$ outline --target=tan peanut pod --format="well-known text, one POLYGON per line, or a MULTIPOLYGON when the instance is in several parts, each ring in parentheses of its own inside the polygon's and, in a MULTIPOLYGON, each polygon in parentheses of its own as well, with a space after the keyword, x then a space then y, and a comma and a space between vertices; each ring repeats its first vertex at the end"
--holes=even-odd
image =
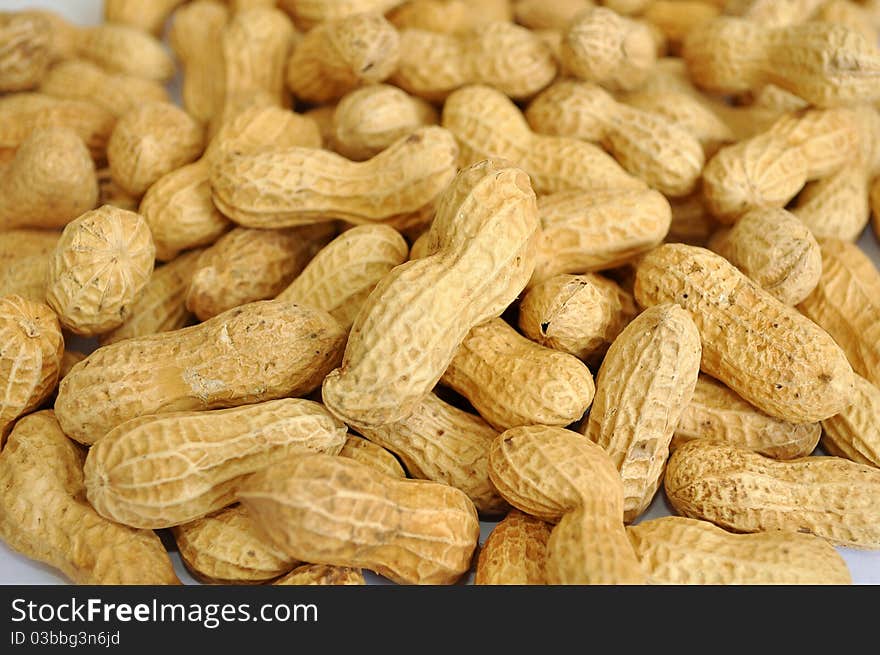
POLYGON ((324 0, 279 0, 279 6, 290 14, 294 19, 297 25, 308 31, 318 24, 347 18, 357 14, 368 13, 384 14, 399 5, 403 4, 404 0, 338 0, 331 2, 324 0))
POLYGON ((682 127, 657 114, 642 111, 617 101, 607 92, 595 84, 572 81, 562 81, 554 84, 539 95, 530 105, 525 115, 532 129, 539 133, 576 138, 598 143, 610 152, 627 171, 668 196, 679 197, 693 193, 705 163, 702 146, 699 141, 682 127))
POLYGON ((59 381, 65 377, 75 365, 84 360, 87 356, 86 354, 79 351, 65 349, 64 353, 62 357, 59 369, 59 381))
POLYGON ((96 174, 98 186, 98 199, 97 206, 110 205, 118 208, 130 211, 138 211, 139 199, 123 190, 113 181, 109 167, 105 167, 97 170, 96 174))
POLYGON ((57 98, 90 101, 102 106, 115 116, 120 117, 144 102, 169 102, 169 96, 165 88, 158 82, 124 74, 107 72, 99 66, 88 61, 75 59, 60 62, 52 67, 43 79, 39 87, 40 92, 57 98))
POLYGON ((336 107, 333 119, 334 124, 333 147, 339 153, 352 160, 361 161, 375 156, 401 138, 407 136, 420 127, 437 124, 439 119, 437 111, 428 102, 409 95, 399 88, 383 84, 378 84, 360 88, 345 95, 336 107))
POLYGON ((172 530, 180 556, 187 568, 199 581, 209 584, 260 584, 290 572, 299 562, 287 556, 260 534, 248 512, 240 505, 226 508, 194 521, 175 526, 172 530))
POLYGON ((12 13, 0 12, 0 92, 11 92, 28 90, 37 86, 45 75, 51 60, 51 27, 48 21, 40 15, 21 12, 12 13))
POLYGON ((134 337, 140 337, 180 329, 189 324, 192 318, 186 307, 185 300, 190 281, 195 270, 201 251, 191 251, 180 255, 170 262, 155 269, 139 297, 131 305, 129 318, 120 326, 99 336, 99 343, 103 346, 134 337))
POLYGON ((880 388, 857 374, 853 403, 839 414, 822 421, 822 446, 828 453, 863 464, 880 467, 880 388))
POLYGON ((551 526, 542 520, 530 516, 516 509, 512 509, 503 520, 495 526, 480 551, 477 563, 474 585, 546 585, 545 567, 551 526))
POLYGON ((730 389, 716 380, 701 374, 697 382, 691 402, 684 408, 679 418, 670 447, 671 451, 692 440, 705 439, 751 450, 775 459, 793 459, 810 455, 818 444, 822 427, 817 423, 790 423, 770 416, 751 405, 730 389))
POLYGON ((641 254, 662 243, 670 228, 671 212, 669 201, 656 190, 630 190, 557 193, 541 197, 538 205, 542 228, 537 250, 537 262, 530 286, 562 273, 583 273, 610 269, 632 260, 641 254))
POLYGON ((496 515, 504 512, 508 506, 495 490, 488 476, 488 454, 490 445, 499 433, 480 418, 446 403, 430 392, 409 417, 401 421, 382 426, 357 429, 370 441, 396 454, 401 460, 412 477, 442 483, 461 490, 470 498, 479 512, 484 515, 496 515))
POLYGON ((47 305, 14 295, 0 297, 0 341, 3 345, 0 354, 0 448, 16 419, 34 409, 50 396, 58 381, 64 344, 58 319, 47 305))
POLYGON ((393 83, 414 95, 433 101, 441 101, 456 89, 469 85, 487 85, 514 99, 525 99, 534 95, 553 81, 557 73, 557 66, 551 50, 542 39, 525 28, 508 22, 496 21, 462 34, 445 34, 414 29, 402 30, 400 40, 400 64, 392 78, 393 83))
POLYGON ((746 18, 750 21, 765 27, 783 27, 802 23, 810 18, 826 0, 736 0, 728 2, 724 12, 746 18))
POLYGON ((95 26, 80 29, 77 45, 77 53, 79 57, 89 60, 110 72, 119 73, 161 82, 167 82, 173 77, 175 70, 174 62, 159 40, 150 34, 134 27, 113 23, 105 23, 95 26))
POLYGON ((498 436, 490 451, 490 477, 501 495, 513 506, 530 515, 557 525, 553 529, 547 542, 546 580, 547 584, 623 584, 644 582, 644 574, 626 535, 623 522, 623 486, 614 464, 605 452, 590 440, 562 428, 535 425, 511 429, 498 436))
POLYGON ((870 43, 878 43, 878 27, 871 19, 870 12, 863 7, 847 0, 827 0, 810 19, 829 23, 842 25, 860 33, 870 43))
POLYGON ((206 0, 195 0, 179 8, 174 13, 169 33, 169 42, 183 69, 181 89, 181 98, 188 113, 201 123, 205 123, 221 112, 225 98, 225 65, 221 49, 218 53, 217 44, 222 42, 223 31, 229 17, 229 11, 224 4, 206 0))
POLYGON ((794 585, 852 584, 852 580, 846 562, 831 544, 820 538, 805 534, 777 532, 766 532, 755 534, 732 534, 706 521, 670 516, 651 520, 627 528, 627 532, 651 584, 672 585, 720 585, 766 585, 771 584, 794 585))
POLYGON ((624 328, 639 312, 632 296, 614 282, 599 275, 591 274, 577 276, 562 274, 548 279, 530 288, 521 301, 518 324, 525 335, 540 345, 565 352, 585 361, 603 356, 610 345, 624 328))
POLYGON ((670 200, 672 219, 665 241, 671 243, 684 243, 697 246, 705 246, 712 235, 717 231, 718 225, 706 210, 701 190, 692 195, 670 200))
POLYGON ((665 244, 645 255, 638 266, 634 292, 637 301, 643 307, 674 302, 690 312, 700 332, 702 341, 702 371, 723 382, 750 403, 772 416, 795 423, 816 422, 838 413, 849 404, 853 386, 853 373, 843 351, 825 331, 792 308, 779 302, 723 258, 705 249, 681 244, 665 244))
POLYGON ((289 227, 342 218, 354 223, 391 222, 430 212, 435 199, 454 177, 458 150, 452 134, 440 127, 425 127, 402 138, 380 154, 365 162, 353 162, 334 153, 302 147, 263 151, 252 154, 231 153, 216 163, 211 174, 214 204, 226 215, 245 227, 268 228, 289 227))
POLYGON ((339 362, 346 333, 329 315, 322 311, 277 301, 262 301, 233 309, 201 324, 174 331, 128 339, 100 348, 72 370, 59 387, 55 410, 66 434, 83 443, 92 443, 123 422, 140 416, 168 412, 224 408, 308 394, 319 385, 329 370, 339 362))
POLYGON ((1 169, 0 182, 0 230, 15 228, 61 228, 83 213, 94 208, 98 199, 98 187, 94 164, 87 148, 75 131, 65 127, 48 127, 34 130, 21 144, 11 162, 1 169))
POLYGON ((596 83, 612 91, 632 91, 643 85, 656 61, 656 46, 651 30, 646 23, 624 17, 606 8, 597 7, 580 12, 566 28, 563 37, 561 53, 564 69, 578 79, 596 83))
POLYGON ((107 156, 113 181, 132 196, 142 196, 148 188, 165 175, 193 161, 200 156, 205 146, 203 131, 200 125, 182 110, 169 103, 159 102, 147 102, 125 114, 119 121, 111 136, 107 149, 107 156))
POLYGON ((442 114, 442 125, 454 134, 460 146, 459 165, 464 167, 488 158, 497 157, 511 161, 529 174, 534 190, 540 195, 572 190, 582 190, 645 189, 644 183, 626 172, 612 157, 596 146, 576 139, 538 135, 531 131, 522 113, 514 103, 501 92, 489 87, 476 85, 465 87, 452 93, 445 102, 442 114))
POLYGON ((538 227, 535 197, 525 172, 492 159, 463 170, 440 197, 429 237, 430 256, 398 266, 382 279, 364 303, 353 324, 341 368, 330 373, 323 385, 323 399, 331 410, 355 427, 377 426, 404 420, 436 385, 472 327, 501 314, 525 286, 534 268, 533 250, 538 227), (409 335, 403 342, 399 335, 400 330, 409 335))
POLYGON ((822 258, 818 243, 808 228, 797 217, 783 209, 757 209, 746 213, 730 230, 719 232, 709 243, 709 248, 726 259, 779 301, 787 305, 797 305, 809 296, 818 283, 822 272, 822 258))
POLYGON ((713 3, 700 0, 652 0, 641 16, 642 20, 659 29, 666 39, 673 51, 678 51, 681 45, 689 33, 701 25, 710 21, 721 13, 721 8, 713 3))
POLYGON ((49 263, 61 232, 34 230, 9 230, 0 232, 0 296, 17 295, 34 302, 45 302, 45 294, 49 263))
POLYGON ((643 13, 646 9, 654 0, 601 0, 601 4, 615 12, 622 15, 635 15, 643 13))
POLYGON ((60 99, 38 93, 18 93, 0 97, 0 149, 17 149, 38 128, 65 127, 74 131, 85 143, 94 159, 98 160, 103 158, 112 131, 116 122, 115 117, 109 112, 93 102, 60 99))
POLYGON ((811 22, 784 27, 766 27, 749 20, 730 17, 719 17, 696 28, 685 41, 683 55, 692 79, 700 87, 714 93, 729 94, 755 90, 771 82, 818 107, 833 107, 880 99, 880 83, 876 80, 880 67, 880 55, 875 44, 866 40, 862 34, 844 26, 821 22, 811 22))
POLYGON ((461 344, 441 379, 442 383, 467 398, 484 419, 499 431, 523 425, 566 426, 580 419, 591 404, 595 391, 592 375, 585 364, 572 355, 536 344, 520 335, 499 317, 483 323, 473 328, 461 344))
POLYGON ((381 473, 362 463, 346 458, 315 454, 291 457, 250 477, 238 491, 239 498, 266 535, 287 554, 302 561, 368 569, 401 584, 452 584, 468 570, 479 537, 479 523, 474 506, 463 492, 446 485, 418 480, 401 480, 381 473))
POLYGON ((148 226, 140 215, 110 206, 105 206, 85 213, 70 223, 63 231, 49 264, 46 301, 56 311, 63 327, 83 336, 93 336, 115 329, 128 319, 132 306, 148 282, 153 270, 155 250, 148 226))
POLYGON ((851 241, 857 240, 864 230, 870 217, 870 174, 863 165, 846 166, 846 167, 826 178, 807 185, 804 190, 798 197, 797 205, 792 211, 810 230, 817 238, 835 238, 851 241))
POLYGON ((229 7, 232 12, 238 12, 256 8, 273 8, 278 4, 278 0, 226 0, 225 2, 229 7))
POLYGON ((797 307, 802 313, 829 333, 843 350, 855 371, 875 384, 880 386, 880 288, 880 272, 864 252, 857 246, 848 242, 831 239, 819 239, 822 256, 822 275, 814 292, 797 307))
POLYGON ((339 453, 340 456, 356 460, 392 477, 406 478, 407 474, 398 460, 392 453, 381 446, 361 437, 350 435, 339 453))
POLYGON ((320 250, 286 289, 278 295, 277 299, 297 303, 327 311, 346 329, 350 328, 366 299, 382 278, 407 259, 408 247, 402 236, 393 228, 382 225, 361 225, 344 232, 320 250))
POLYGON ((872 220, 871 223, 876 237, 880 242, 880 183, 877 179, 871 184, 869 200, 870 200, 872 220))
POLYGON ((514 0, 513 9, 516 22, 532 30, 564 30, 578 14, 587 9, 591 9, 595 4, 590 0, 514 0))
POLYGON ((59 570, 74 583, 93 585, 142 585, 179 584, 168 555, 158 536, 151 531, 131 529, 100 517, 85 499, 83 475, 84 453, 65 436, 51 412, 43 411, 26 417, 18 422, 0 456, 0 538, 11 548, 35 560, 43 562, 59 570))
POLYGON ((303 270, 311 258, 335 233, 334 224, 319 224, 283 230, 261 230, 246 228, 236 228, 222 237, 213 245, 202 252, 192 274, 185 301, 186 307, 202 322, 232 308, 254 301, 274 298, 303 270))
POLYGON ((139 417, 118 426, 93 444, 86 459, 84 472, 88 500, 100 515, 133 527, 165 528, 185 523, 232 504, 238 487, 245 477, 297 453, 319 452, 337 455, 345 442, 347 428, 318 403, 304 399, 287 398, 215 411, 173 412, 139 417))
POLYGON ((366 584, 362 571, 356 568, 318 564, 310 564, 297 567, 289 573, 274 581, 272 585, 319 586, 361 586, 366 584))
POLYGON ((179 5, 183 4, 187 0, 105 0, 104 7, 104 18, 106 22, 128 25, 156 35, 160 35, 166 20, 179 5))
POLYGON ((667 497, 677 513, 687 517, 708 520, 723 528, 737 532, 802 532, 822 537, 837 545, 866 549, 880 549, 880 469, 836 457, 810 457, 786 461, 776 461, 747 450, 697 439, 677 449, 670 459, 664 482, 667 497))
POLYGON ((77 49, 80 37, 80 27, 69 22, 59 14, 45 9, 28 9, 17 13, 38 17, 48 23, 49 43, 49 62, 53 63, 67 59, 71 59, 77 57, 77 49))
POLYGON ((510 21, 514 18, 510 0, 410 0, 388 14, 389 21, 399 30, 408 29, 417 29, 435 32, 452 33, 466 32, 476 28, 483 27, 494 21, 510 21))
POLYGON ((661 484, 672 438, 680 415, 691 400, 699 372, 701 348, 699 331, 687 312, 673 303, 648 308, 628 325, 610 347, 597 376, 595 400, 588 419, 580 426, 580 432, 602 447, 608 454, 620 472, 624 488, 624 521, 630 523, 646 510, 661 484))
POLYGON ((377 83, 387 79, 397 68, 401 52, 399 35, 392 25, 379 13, 365 13, 326 22, 309 31, 290 56, 287 66, 287 86, 296 97, 311 103, 325 103, 337 100, 350 91, 362 85, 377 83))

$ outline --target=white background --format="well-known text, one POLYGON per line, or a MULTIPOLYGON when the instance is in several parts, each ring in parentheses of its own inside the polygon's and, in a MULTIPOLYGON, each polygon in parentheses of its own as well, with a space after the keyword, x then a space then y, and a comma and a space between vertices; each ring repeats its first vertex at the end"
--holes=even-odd
MULTIPOLYGON (((13 552, 0 541, 0 584, 68 584, 67 580, 53 569, 13 552)), ((102 4, 100 0, 0 0, 0 10, 7 10, 38 7, 52 9, 73 21, 82 24, 93 24, 101 21, 102 4)), ((855 584, 880 584, 880 552, 865 552, 848 549, 839 549, 850 568, 855 584)), ((880 248, 869 229, 860 240, 860 245, 872 258, 875 264, 880 268, 880 248)), ((642 520, 668 515, 672 513, 661 491, 642 520)), ((171 553, 177 571, 182 580, 188 583, 196 583, 183 566, 176 552, 171 553)), ((485 540, 494 524, 483 522, 481 542, 485 540)), ((368 583, 383 583, 382 579, 367 572, 368 583)), ((173 539, 166 542, 173 548, 173 539)))

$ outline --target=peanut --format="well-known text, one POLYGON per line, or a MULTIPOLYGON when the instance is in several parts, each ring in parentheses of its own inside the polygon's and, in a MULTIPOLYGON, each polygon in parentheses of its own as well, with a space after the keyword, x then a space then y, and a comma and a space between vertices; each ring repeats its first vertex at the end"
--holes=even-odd
POLYGON ((870 189, 870 200, 872 219, 872 226, 877 240, 880 241, 880 182, 875 180, 870 189))
POLYGON ((722 8, 712 3, 699 0, 652 0, 641 16, 644 21, 658 29, 664 36, 672 51, 678 52, 683 42, 689 33, 701 25, 710 21, 720 14, 722 8))
POLYGON ((452 584, 468 570, 479 536, 479 523, 473 505, 462 491, 432 482, 395 479, 351 459, 316 454, 291 457, 248 478, 238 491, 239 498, 268 537, 288 555, 307 562, 368 569, 402 584, 452 584))
POLYGON ((86 502, 82 468, 84 455, 64 434, 50 411, 43 411, 26 417, 18 422, 0 456, 0 535, 6 544, 29 557, 58 569, 74 583, 96 585, 138 584, 142 585, 179 584, 170 560, 158 536, 150 531, 132 529, 104 519, 86 502))
POLYGON ((514 0, 514 13, 516 22, 533 30, 564 30, 578 14, 587 9, 591 9, 595 4, 590 0, 514 0))
POLYGON ((324 0, 279 0, 279 5, 293 17, 298 25, 305 29, 310 29, 321 23, 343 19, 359 14, 370 12, 383 14, 403 3, 404 0, 338 0, 331 2, 324 0))
POLYGON ((546 585, 545 569, 547 554, 547 544, 551 530, 550 525, 513 508, 504 519, 495 526, 482 548, 479 555, 474 583, 478 585, 546 585))
POLYGON ((46 283, 50 258, 60 237, 58 232, 35 230, 9 230, 0 232, 0 296, 17 295, 34 302, 45 302, 46 283))
POLYGON ((692 440, 705 439, 737 447, 745 448, 776 459, 793 459, 810 455, 819 441, 822 427, 817 423, 790 423, 770 416, 752 406, 734 392, 718 381, 701 374, 697 382, 691 402, 683 410, 679 418, 670 447, 671 451, 692 440))
POLYGON ((869 549, 880 549, 880 470, 836 457, 812 457, 779 462, 746 450, 698 439, 677 449, 670 459, 664 481, 667 497, 676 511, 683 516, 708 520, 723 528, 739 532, 801 532, 822 537, 838 545, 869 549))
POLYGON ((799 310, 829 333, 843 350, 856 372, 876 385, 880 385, 880 273, 865 253, 853 244, 835 239, 819 239, 822 258, 822 273, 818 285, 810 296, 799 305, 799 310))
POLYGON ((64 343, 59 322, 48 306, 15 295, 0 296, 0 341, 3 345, 0 355, 0 436, 0 448, 15 420, 34 409, 50 396, 58 382, 64 343))
POLYGON ((85 213, 65 227, 50 261, 46 295, 47 303, 56 311, 63 326, 79 335, 92 336, 115 329, 127 320, 133 304, 146 285, 153 271, 155 250, 148 226, 140 215, 109 206, 105 206, 85 213))
POLYGON ((177 7, 185 2, 185 0, 105 0, 104 7, 104 19, 109 22, 127 25, 158 35, 160 34, 166 20, 177 7))
POLYGON ((756 585, 779 584, 790 585, 851 584, 852 580, 845 561, 835 549, 825 541, 812 535, 772 532, 739 535, 727 532, 708 522, 680 517, 664 517, 628 527, 627 532, 651 584, 699 584, 756 585))
POLYGON ((674 301, 690 312, 700 332, 702 343, 702 370, 723 382, 746 400, 771 416, 796 423, 816 422, 838 413, 849 404, 853 385, 853 372, 842 350, 826 332, 792 308, 781 303, 720 256, 701 248, 679 244, 666 244, 648 253, 638 265, 634 293, 636 300, 644 307, 674 301))
POLYGON ((318 403, 300 399, 284 399, 214 411, 170 412, 132 419, 116 427, 93 444, 86 459, 84 472, 88 500, 99 514, 132 527, 161 528, 183 524, 234 503, 236 490, 246 476, 296 453, 313 452, 339 453, 346 439, 346 428, 318 403))
POLYGON ((129 339, 100 348, 72 370, 59 386, 55 409, 66 434, 83 443, 93 443, 118 425, 132 418, 156 413, 229 407, 310 393, 320 383, 328 370, 338 363, 344 340, 344 333, 339 325, 324 312, 277 301, 262 301, 233 309, 199 325, 174 331, 129 339))
POLYGON ((524 28, 507 22, 495 21, 462 34, 445 34, 414 29, 403 29, 400 39, 400 64, 391 81, 411 94, 433 101, 443 100, 455 90, 467 85, 487 85, 514 99, 523 99, 533 96, 553 81, 557 73, 557 67, 550 49, 539 37, 524 28))
POLYGON ((452 93, 445 102, 442 114, 442 125, 454 134, 460 146, 460 166, 467 166, 487 158, 498 157, 511 161, 529 174, 536 193, 545 194, 569 190, 643 190, 644 183, 625 172, 613 158, 596 146, 575 139, 538 135, 532 132, 522 113, 510 99, 497 90, 484 86, 468 86, 452 93))
POLYGON ((162 45, 155 37, 139 29, 122 24, 105 23, 100 25, 84 28, 79 31, 77 42, 77 51, 80 57, 89 60, 110 72, 121 73, 159 82, 166 82, 174 76, 174 62, 162 45))
POLYGON ((0 17, 0 92, 24 91, 36 87, 44 76, 50 64, 51 48, 51 28, 46 18, 34 14, 1 12, 0 17))
POLYGON ((408 28, 437 32, 454 33, 466 32, 484 26, 495 21, 512 21, 513 11, 509 0, 411 0, 389 13, 389 20, 399 31, 408 28))
POLYGON ((350 328, 366 299, 381 279, 395 267, 407 261, 408 247, 402 236, 393 228, 382 225, 361 225, 346 231, 321 249, 284 291, 278 295, 277 299, 314 307, 328 312, 346 329, 350 328))
POLYGON ((59 377, 59 381, 67 376, 67 375, 74 366, 85 359, 87 355, 84 353, 77 351, 65 349, 60 365, 59 377))
POLYGON ((857 374, 853 403, 839 414, 822 421, 822 447, 831 454, 846 458, 858 463, 880 467, 880 388, 857 374))
POLYGON ((358 461, 375 469, 391 477, 406 479, 407 475, 400 463, 394 455, 383 447, 361 437, 350 435, 338 455, 358 461))
POLYGON ((286 575, 273 582, 272 585, 295 585, 299 586, 310 585, 355 586, 367 584, 360 569, 346 567, 315 564, 310 564, 298 567, 286 575))
POLYGON ((383 425, 405 419, 435 386, 453 358, 456 350, 472 327, 500 314, 523 289, 534 268, 533 250, 538 224, 535 196, 524 171, 490 160, 465 169, 441 195, 430 231, 430 256, 398 266, 384 277, 365 302, 354 321, 341 368, 329 373, 323 384, 323 399, 331 410, 355 427, 383 425))
POLYGON ((743 17, 754 23, 767 27, 783 27, 798 24, 806 21, 813 15, 826 0, 738 0, 729 4, 734 5, 732 13, 743 17))
POLYGON ((49 61, 52 63, 76 57, 79 38, 79 27, 70 23, 60 15, 52 11, 41 9, 31 9, 19 13, 38 18, 47 22, 48 26, 49 46, 49 61))

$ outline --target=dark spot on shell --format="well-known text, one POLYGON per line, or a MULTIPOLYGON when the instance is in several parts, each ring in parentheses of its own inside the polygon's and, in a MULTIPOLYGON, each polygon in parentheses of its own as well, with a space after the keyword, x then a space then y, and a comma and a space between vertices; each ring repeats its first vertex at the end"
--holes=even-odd
POLYGON ((542 334, 546 334, 550 324, 549 322, 544 322, 542 323, 541 324, 541 330, 542 334))

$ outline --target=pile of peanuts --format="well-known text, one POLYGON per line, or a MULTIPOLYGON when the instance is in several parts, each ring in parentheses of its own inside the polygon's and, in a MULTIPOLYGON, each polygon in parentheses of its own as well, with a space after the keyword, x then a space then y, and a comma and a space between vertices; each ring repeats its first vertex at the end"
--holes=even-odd
POLYGON ((836 546, 880 550, 880 272, 855 243, 872 218, 880 236, 880 1, 807 0, 105 0, 103 25, 79 27, 48 11, 0 12, 0 539, 82 584, 178 584, 171 559, 156 531, 169 528, 186 568, 202 582, 232 584, 364 584, 364 569, 402 584, 452 584, 474 573, 476 584, 846 584, 852 577, 836 546), (660 492, 679 516, 638 521, 660 492), (88 356, 66 347, 84 337, 98 345, 88 356), (180 106, 173 103, 166 84, 180 72, 180 106), (480 519, 499 521, 480 547, 480 519))

